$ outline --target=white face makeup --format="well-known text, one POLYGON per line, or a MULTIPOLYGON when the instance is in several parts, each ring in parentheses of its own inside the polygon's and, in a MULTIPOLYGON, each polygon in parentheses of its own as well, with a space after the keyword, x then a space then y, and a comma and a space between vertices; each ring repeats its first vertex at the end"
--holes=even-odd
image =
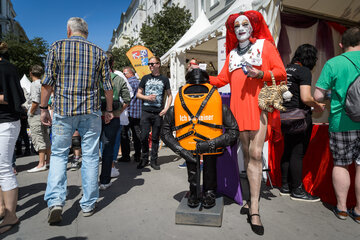
POLYGON ((245 15, 242 15, 237 18, 236 19, 234 23, 234 28, 237 39, 241 42, 245 41, 249 39, 253 30, 249 20, 245 15))

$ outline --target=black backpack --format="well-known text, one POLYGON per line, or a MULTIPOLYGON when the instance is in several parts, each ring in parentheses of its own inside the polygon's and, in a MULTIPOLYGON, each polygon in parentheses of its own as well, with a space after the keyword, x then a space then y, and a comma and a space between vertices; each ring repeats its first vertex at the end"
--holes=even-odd
MULTIPOLYGON (((360 71, 359 73, 355 78, 355 79, 349 86, 346 95, 344 104, 342 104, 345 111, 348 116, 352 121, 356 122, 360 122, 360 71)), ((360 70, 358 66, 350 59, 343 55, 342 56, 346 58, 359 70, 360 70)), ((338 94, 339 100, 340 98, 338 94)))

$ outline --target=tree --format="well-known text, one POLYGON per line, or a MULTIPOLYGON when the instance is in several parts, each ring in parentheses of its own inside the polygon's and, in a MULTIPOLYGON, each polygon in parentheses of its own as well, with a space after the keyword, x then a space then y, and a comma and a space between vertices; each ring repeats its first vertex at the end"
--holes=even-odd
POLYGON ((113 65, 114 70, 121 70, 125 67, 127 66, 131 66, 131 62, 130 61, 126 55, 129 49, 137 44, 136 40, 134 38, 130 38, 127 44, 119 48, 113 48, 111 51, 112 55, 113 53, 114 61, 114 67, 113 65))
POLYGON ((154 54, 160 57, 168 51, 186 32, 190 28, 192 23, 191 14, 189 10, 184 7, 179 7, 179 4, 175 5, 168 6, 164 3, 163 9, 159 13, 155 13, 152 19, 149 16, 147 22, 143 23, 142 27, 140 31, 140 39, 144 42, 145 46, 151 50, 154 54))
POLYGON ((17 67, 18 73, 21 78, 25 74, 29 74, 30 67, 36 64, 39 65, 44 66, 44 62, 46 57, 46 53, 48 50, 48 45, 46 41, 42 38, 36 37, 31 40, 23 39, 11 34, 8 34, 3 37, 2 41, 5 41, 8 45, 9 61, 17 67))

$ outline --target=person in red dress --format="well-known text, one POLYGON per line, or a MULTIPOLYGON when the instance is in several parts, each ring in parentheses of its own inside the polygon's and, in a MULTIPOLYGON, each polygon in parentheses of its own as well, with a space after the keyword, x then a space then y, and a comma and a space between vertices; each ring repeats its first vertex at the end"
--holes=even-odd
POLYGON ((261 222, 259 212, 259 201, 262 173, 262 150, 268 132, 272 129, 280 134, 280 122, 279 113, 276 109, 272 114, 261 110, 258 106, 258 96, 261 89, 264 85, 264 81, 271 83, 271 71, 277 81, 286 80, 286 72, 282 61, 274 43, 273 39, 261 13, 253 10, 230 15, 226 23, 227 32, 226 35, 226 52, 227 56, 223 69, 217 77, 210 77, 210 84, 221 87, 229 83, 231 90, 231 98, 230 107, 237 121, 240 132, 240 140, 244 157, 244 163, 250 185, 250 197, 241 212, 248 215, 250 224, 252 229, 256 234, 264 235, 264 228, 261 222))

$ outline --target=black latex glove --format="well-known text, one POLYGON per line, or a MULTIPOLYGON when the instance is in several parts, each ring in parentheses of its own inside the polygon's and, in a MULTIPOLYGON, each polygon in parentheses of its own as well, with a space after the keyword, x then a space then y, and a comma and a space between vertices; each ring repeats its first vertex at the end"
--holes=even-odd
POLYGON ((209 152, 209 145, 207 141, 203 141, 198 139, 193 139, 197 142, 196 145, 196 152, 201 153, 209 152))
POLYGON ((197 161, 193 154, 189 151, 185 149, 181 149, 183 150, 180 150, 180 156, 182 156, 185 160, 187 162, 196 163, 197 161))

